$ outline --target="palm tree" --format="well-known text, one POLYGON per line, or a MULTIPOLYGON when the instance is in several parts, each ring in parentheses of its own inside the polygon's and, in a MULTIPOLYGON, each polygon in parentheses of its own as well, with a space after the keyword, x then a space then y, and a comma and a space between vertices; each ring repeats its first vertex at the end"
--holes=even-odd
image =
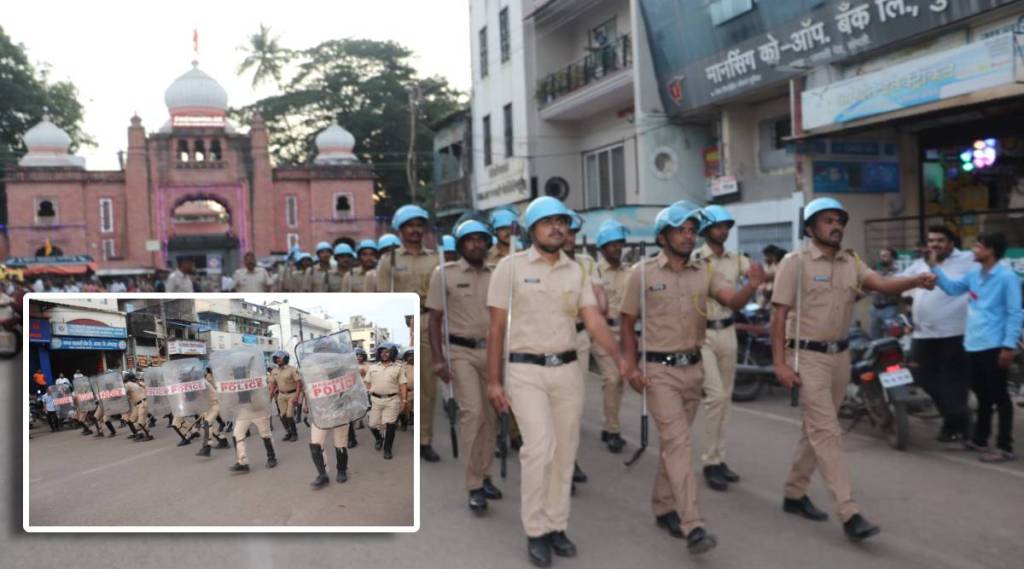
POLYGON ((291 51, 280 46, 277 37, 272 37, 270 27, 260 24, 259 32, 250 36, 248 46, 239 47, 248 54, 239 66, 237 72, 240 76, 252 68, 255 68, 251 86, 255 87, 271 78, 280 85, 282 71, 284 66, 291 59, 291 51))

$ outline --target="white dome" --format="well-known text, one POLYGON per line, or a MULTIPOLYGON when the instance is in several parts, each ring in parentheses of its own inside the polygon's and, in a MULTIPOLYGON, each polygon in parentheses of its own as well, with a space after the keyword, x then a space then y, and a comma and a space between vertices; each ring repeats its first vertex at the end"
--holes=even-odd
POLYGON ((217 81, 198 68, 198 62, 193 61, 193 68, 175 80, 165 92, 165 103, 173 115, 176 109, 198 109, 224 111, 227 109, 227 93, 217 81))
POLYGON ((52 152, 58 150, 65 154, 73 141, 68 133, 50 121, 48 116, 44 115, 42 121, 31 128, 24 134, 23 139, 26 146, 31 151, 34 149, 45 149, 52 152))
POLYGON ((314 162, 320 164, 327 163, 350 162, 359 161, 352 151, 355 145, 355 138, 351 133, 334 122, 318 134, 315 138, 318 154, 314 162))

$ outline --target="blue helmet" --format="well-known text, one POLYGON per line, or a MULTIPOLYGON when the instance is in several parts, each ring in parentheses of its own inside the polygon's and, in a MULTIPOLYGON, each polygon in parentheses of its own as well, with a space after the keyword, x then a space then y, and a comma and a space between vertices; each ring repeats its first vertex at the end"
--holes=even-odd
POLYGON ((356 250, 357 253, 364 249, 371 249, 376 252, 378 249, 378 245, 376 241, 372 239, 364 239, 358 243, 356 250))
POLYGON ((414 204, 408 204, 397 209, 392 219, 392 229, 398 231, 405 223, 418 218, 428 222, 429 216, 427 211, 421 207, 414 204))
POLYGON ((619 222, 613 219, 609 219, 601 224, 598 231, 596 239, 598 248, 600 248, 607 244, 617 241, 625 241, 629 231, 626 227, 619 222))
POLYGON ((827 197, 821 197, 813 200, 806 205, 803 212, 803 220, 805 224, 810 221, 816 215, 824 211, 833 210, 839 211, 843 214, 844 220, 848 218, 849 214, 840 201, 833 198, 827 197))
POLYGON ((347 255, 353 258, 357 258, 355 252, 349 244, 342 242, 335 246, 332 253, 336 256, 343 255, 347 255))
POLYGON ((300 262, 304 260, 315 261, 312 255, 308 253, 299 251, 296 256, 296 263, 300 262))
POLYGON ((273 354, 271 359, 276 363, 276 360, 281 359, 286 365, 290 362, 290 357, 288 353, 282 350, 278 350, 273 354))
POLYGON ((509 209, 499 208, 491 212, 489 220, 491 225, 495 230, 511 226, 516 221, 518 216, 516 212, 509 209))
POLYGON ((487 225, 475 219, 469 219, 456 226, 454 230, 454 236, 456 240, 460 240, 465 237, 472 234, 480 233, 489 236, 493 235, 487 225))
POLYGON ((373 352, 379 357, 380 352, 383 350, 388 350, 391 354, 391 360, 393 361, 397 359, 398 353, 398 349, 396 345, 392 343, 388 342, 383 342, 385 343, 378 344, 373 352))
POLYGON ((557 216, 564 216, 571 219, 574 213, 569 209, 559 200, 550 196, 542 196, 533 200, 526 209, 523 215, 523 224, 527 231, 531 230, 534 224, 542 219, 557 216))
POLYGON ((674 206, 678 206, 691 211, 702 208, 696 203, 689 200, 683 199, 684 200, 679 200, 670 205, 674 206))
POLYGON ((290 249, 288 254, 286 258, 288 261, 297 259, 297 254, 301 252, 298 245, 293 245, 290 249))
POLYGON ((389 233, 384 233, 386 234, 381 235, 377 243, 378 250, 383 249, 389 247, 401 247, 401 242, 399 238, 393 234, 389 233))
POLYGON ((455 238, 451 235, 442 235, 441 247, 442 251, 446 253, 456 253, 456 243, 455 238))
POLYGON ((655 236, 659 235, 662 231, 668 227, 678 228, 682 226, 685 221, 692 219, 700 224, 700 209, 687 210, 685 207, 674 204, 661 210, 656 217, 655 222, 655 236))
POLYGON ((721 205, 713 204, 707 206, 700 210, 701 214, 700 225, 698 232, 702 235, 712 226, 721 223, 726 223, 730 227, 735 226, 735 220, 729 212, 721 205))
POLYGON ((570 231, 577 232, 581 229, 583 224, 583 220, 581 216, 576 212, 572 210, 570 217, 571 218, 570 225, 570 231))
POLYGON ((321 250, 325 250, 332 251, 333 247, 329 242, 325 241, 321 241, 321 242, 317 244, 315 251, 318 254, 321 250))

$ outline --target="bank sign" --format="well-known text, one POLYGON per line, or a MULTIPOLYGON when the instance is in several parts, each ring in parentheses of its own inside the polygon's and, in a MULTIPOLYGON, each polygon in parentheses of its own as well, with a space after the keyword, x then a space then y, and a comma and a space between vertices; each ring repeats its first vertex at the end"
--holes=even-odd
POLYGON ((53 334, 61 336, 75 336, 105 338, 127 338, 126 328, 118 327, 89 325, 61 322, 54 322, 52 325, 53 334))
POLYGON ((122 351, 127 348, 126 341, 116 339, 64 336, 60 337, 52 337, 50 344, 50 348, 54 350, 105 350, 122 351))
POLYGON ((713 27, 706 6, 694 7, 692 0, 640 0, 643 11, 663 103, 668 113, 679 113, 718 103, 757 88, 772 85, 796 76, 811 68, 875 50, 1017 1, 1009 0, 838 0, 819 6, 808 0, 763 0, 733 20, 713 27), (693 58, 695 36, 719 50, 705 57, 693 58), (793 13, 797 5, 804 12, 783 23, 772 25, 779 12, 793 13), (750 38, 735 43, 736 36, 750 38))
POLYGON ((803 127, 808 130, 925 104, 997 86, 1015 82, 1016 40, 1014 34, 1004 34, 992 38, 898 64, 873 73, 855 77, 802 93, 803 127))

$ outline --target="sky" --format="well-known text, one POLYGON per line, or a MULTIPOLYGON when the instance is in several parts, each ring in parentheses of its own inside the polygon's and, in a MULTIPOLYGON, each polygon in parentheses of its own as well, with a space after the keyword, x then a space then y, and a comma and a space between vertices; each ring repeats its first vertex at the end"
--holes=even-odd
POLYGON ((407 327, 405 323, 405 315, 418 313, 418 309, 413 298, 404 294, 402 302, 397 302, 394 296, 387 294, 348 294, 344 295, 330 294, 292 294, 280 296, 287 299, 290 305, 318 314, 322 308, 327 315, 342 323, 348 323, 352 316, 361 315, 380 326, 387 328, 391 333, 392 341, 404 347, 411 344, 407 327), (359 302, 348 302, 355 299, 359 302))
POLYGON ((0 13, 0 25, 13 41, 24 45, 33 64, 49 64, 53 80, 72 80, 85 107, 84 130, 96 140, 97 147, 84 147, 78 152, 90 170, 118 168, 117 151, 126 149, 129 120, 136 111, 147 131, 157 131, 169 117, 163 99, 165 88, 191 68, 193 29, 198 30, 200 68, 218 81, 227 91, 229 106, 242 106, 274 93, 273 87, 263 85, 255 90, 251 86, 251 75, 237 76, 235 71, 245 54, 239 49, 262 24, 269 25, 283 47, 302 49, 330 39, 354 38, 397 41, 415 52, 410 64, 423 76, 442 75, 456 88, 468 93, 471 84, 469 18, 469 0, 371 0, 363 3, 350 0, 308 0, 229 2, 183 0, 161 3, 114 0, 52 0, 48 2, 6 2, 0 13))

